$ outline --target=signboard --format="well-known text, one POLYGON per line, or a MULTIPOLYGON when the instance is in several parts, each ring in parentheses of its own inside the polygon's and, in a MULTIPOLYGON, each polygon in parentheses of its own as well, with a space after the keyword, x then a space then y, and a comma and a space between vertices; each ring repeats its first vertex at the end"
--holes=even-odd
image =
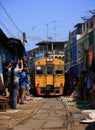
POLYGON ((76 37, 73 37, 72 40, 72 66, 78 65, 77 64, 77 41, 76 37))

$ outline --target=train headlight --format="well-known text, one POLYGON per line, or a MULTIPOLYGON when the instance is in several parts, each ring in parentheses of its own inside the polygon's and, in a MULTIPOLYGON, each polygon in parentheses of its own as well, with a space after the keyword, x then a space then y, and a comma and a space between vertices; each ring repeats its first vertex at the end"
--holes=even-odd
POLYGON ((47 61, 49 61, 49 58, 47 58, 47 61))
POLYGON ((53 58, 47 58, 47 61, 53 61, 53 58))
POLYGON ((53 61, 53 58, 50 58, 50 61, 53 61))

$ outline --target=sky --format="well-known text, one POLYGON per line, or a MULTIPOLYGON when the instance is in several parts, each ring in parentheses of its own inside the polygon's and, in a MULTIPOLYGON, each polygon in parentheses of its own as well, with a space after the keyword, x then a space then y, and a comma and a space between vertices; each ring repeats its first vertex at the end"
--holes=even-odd
POLYGON ((74 27, 77 23, 81 23, 84 22, 82 18, 83 17, 89 18, 93 15, 88 11, 91 10, 95 11, 95 0, 0 0, 0 28, 3 30, 7 37, 11 37, 19 39, 22 41, 23 41, 23 39, 22 35, 24 31, 26 35, 27 44, 26 42, 25 45, 26 50, 31 50, 37 47, 36 45, 37 43, 45 40, 60 41, 67 41, 69 32, 71 32, 75 29, 74 27))

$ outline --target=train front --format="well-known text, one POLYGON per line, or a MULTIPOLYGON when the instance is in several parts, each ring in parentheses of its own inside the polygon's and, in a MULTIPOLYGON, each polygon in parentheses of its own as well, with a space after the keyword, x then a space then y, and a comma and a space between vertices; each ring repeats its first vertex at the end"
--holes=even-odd
POLYGON ((65 78, 64 75, 64 61, 61 60, 56 58, 52 59, 53 58, 45 58, 41 59, 35 62, 35 85, 37 93, 39 96, 56 95, 63 95, 64 91, 65 78))

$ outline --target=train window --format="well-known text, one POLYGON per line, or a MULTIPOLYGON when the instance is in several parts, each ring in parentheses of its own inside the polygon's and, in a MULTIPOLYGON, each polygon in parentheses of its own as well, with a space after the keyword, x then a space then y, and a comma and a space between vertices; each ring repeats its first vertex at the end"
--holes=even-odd
POLYGON ((36 74, 39 75, 46 73, 45 72, 45 66, 36 66, 36 74))
POLYGON ((51 65, 47 66, 47 75, 53 75, 53 66, 49 66, 51 65))
POLYGON ((56 66, 55 67, 55 74, 60 75, 64 74, 63 73, 63 66, 62 65, 58 66, 60 65, 56 66))

